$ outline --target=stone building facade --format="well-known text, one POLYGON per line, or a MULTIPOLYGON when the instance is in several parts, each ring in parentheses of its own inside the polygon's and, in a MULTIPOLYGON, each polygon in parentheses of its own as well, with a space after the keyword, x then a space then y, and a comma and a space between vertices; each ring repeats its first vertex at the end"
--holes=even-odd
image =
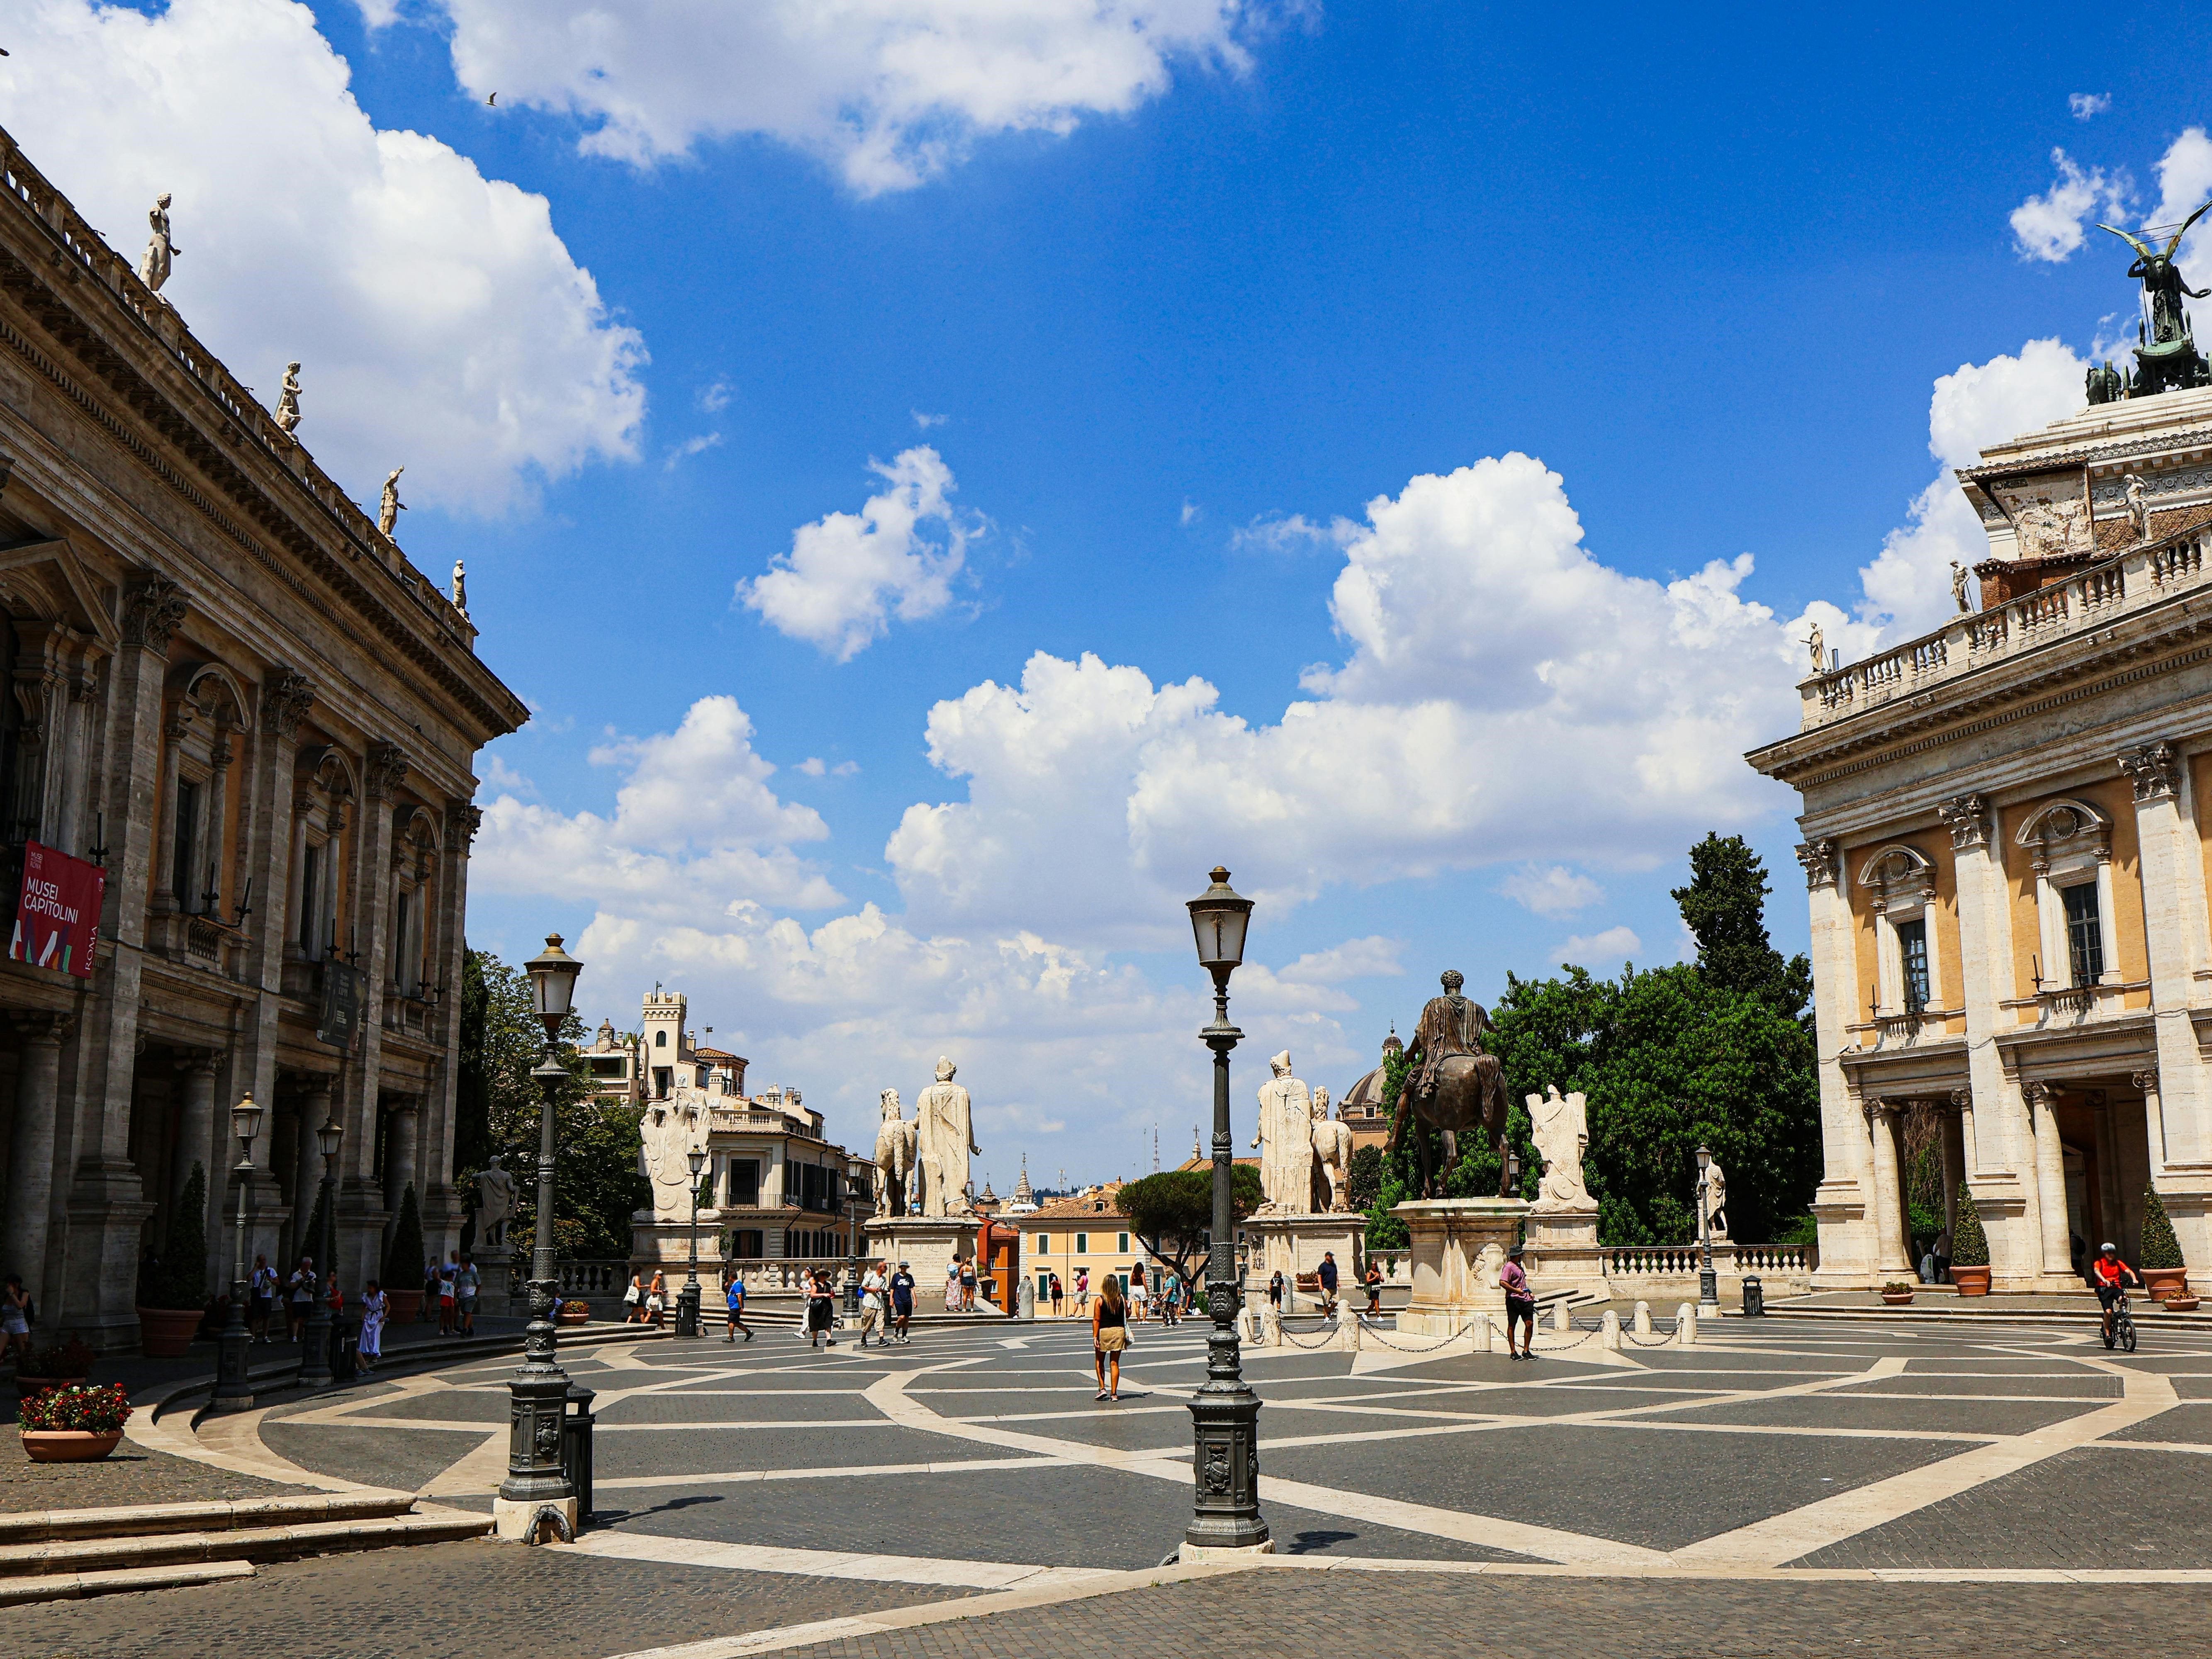
POLYGON ((1963 1180, 1984 1221, 1996 1291, 2075 1287, 2082 1252, 2110 1239, 2134 1259, 2149 1189, 2159 1194, 2193 1271, 2212 1270, 2212 928, 2206 903, 2212 817, 2212 389, 2106 401, 1990 450, 1959 476, 1990 537, 1978 607, 1921 638, 1803 681, 1801 732, 1752 753, 1751 764, 1802 792, 1820 1050, 1825 1170, 1817 1196, 1820 1285, 1852 1286, 1908 1276, 1914 1256, 1902 1132, 1909 1122, 1939 1160, 1948 1225, 1963 1180))
POLYGON ((210 1285, 229 1279, 236 1155, 228 1108, 246 1092, 270 1109, 252 1152, 248 1250, 287 1259, 325 1171, 313 1130, 333 1121, 345 1132, 334 1171, 339 1272, 349 1294, 374 1271, 400 1192, 416 1184, 429 1247, 457 1243, 463 1207, 450 1180, 464 911, 477 748, 527 718, 524 706, 474 655, 475 629, 0 133, 0 651, 14 696, 0 709, 0 902, 15 910, 27 848, 49 848, 105 869, 105 902, 91 976, 0 959, 0 1272, 21 1272, 43 1310, 42 1332, 70 1331, 111 1352, 137 1343, 137 1281, 143 1253, 161 1249, 194 1164, 209 1173, 210 1285), (358 990, 351 1037, 323 1041, 325 996, 358 990))

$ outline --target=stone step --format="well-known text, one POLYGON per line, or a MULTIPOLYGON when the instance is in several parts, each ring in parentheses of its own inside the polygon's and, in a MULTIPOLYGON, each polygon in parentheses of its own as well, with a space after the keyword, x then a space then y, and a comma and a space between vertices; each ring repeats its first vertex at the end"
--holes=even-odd
POLYGON ((0 1579, 167 1567, 186 1563, 283 1560, 295 1557, 481 1537, 492 1528, 492 1517, 446 1509, 431 1515, 410 1514, 367 1519, 302 1522, 296 1524, 0 1546, 0 1579))
POLYGON ((415 1499, 408 1494, 323 1494, 250 1500, 201 1502, 35 1511, 0 1515, 0 1547, 36 1542, 118 1537, 139 1537, 186 1531, 216 1532, 320 1522, 351 1521, 405 1515, 413 1510, 415 1499))
POLYGON ((222 1561, 175 1565, 161 1569, 83 1572, 56 1572, 34 1577, 0 1578, 0 1607, 84 1598, 107 1594, 197 1586, 253 1577, 257 1570, 251 1561, 222 1561))

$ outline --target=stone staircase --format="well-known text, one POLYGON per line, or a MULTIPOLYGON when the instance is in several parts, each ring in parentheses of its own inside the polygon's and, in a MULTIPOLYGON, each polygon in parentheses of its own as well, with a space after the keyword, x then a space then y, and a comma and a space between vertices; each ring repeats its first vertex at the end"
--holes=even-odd
POLYGON ((491 1529, 491 1517, 447 1508, 419 1513, 415 1498, 404 1493, 366 1493, 41 1511, 0 1516, 0 1607, 131 1590, 171 1588, 252 1577, 256 1563, 326 1553, 482 1537, 491 1529))

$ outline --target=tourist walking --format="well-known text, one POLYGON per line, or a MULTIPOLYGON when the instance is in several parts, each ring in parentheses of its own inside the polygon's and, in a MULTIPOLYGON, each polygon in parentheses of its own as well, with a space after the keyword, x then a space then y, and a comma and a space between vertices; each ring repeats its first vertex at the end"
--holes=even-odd
POLYGON ((645 1304, 647 1316, 647 1323, 655 1327, 662 1326, 666 1303, 665 1273, 656 1267, 648 1286, 645 1304))
POLYGON ((1334 1312, 1340 1273, 1332 1251, 1325 1251, 1317 1275, 1322 1292, 1322 1310, 1325 1316, 1334 1312))
POLYGON ((463 1255, 456 1273, 455 1284, 459 1335, 474 1336, 474 1324, 481 1283, 481 1276, 471 1256, 463 1255))
POLYGON ((1063 1310, 1063 1287, 1060 1276, 1055 1273, 1048 1273, 1048 1297, 1051 1311, 1054 1316, 1060 1316, 1063 1310))
POLYGON ((878 1332, 879 1323, 886 1325, 884 1301, 887 1286, 884 1261, 878 1261, 868 1268, 861 1284, 860 1346, 865 1351, 871 1332, 878 1332, 878 1346, 887 1346, 890 1340, 887 1328, 878 1332))
POLYGON ((424 1293, 418 1316, 418 1322, 429 1322, 441 1317, 441 1297, 439 1264, 436 1256, 427 1257, 424 1273, 424 1293))
POLYGON ((752 1340, 753 1334, 742 1320, 746 1290, 741 1268, 733 1267, 725 1292, 727 1312, 727 1331, 726 1341, 734 1344, 738 1332, 743 1331, 748 1343, 752 1340))
POLYGON ((830 1334, 833 1327, 834 1299, 827 1275, 810 1270, 807 1278, 806 1292, 807 1297, 806 1324, 811 1348, 825 1343, 833 1348, 836 1345, 834 1335, 830 1334))
POLYGON ((1504 1294, 1507 1315, 1509 1357, 1533 1360, 1533 1336, 1536 1304, 1522 1263, 1523 1249, 1516 1245, 1509 1253, 1508 1261, 1499 1271, 1499 1285, 1504 1294), (1514 1346, 1514 1333, 1517 1324, 1522 1329, 1522 1347, 1516 1352, 1514 1346))
POLYGON ((1087 1267, 1078 1270, 1076 1284, 1076 1312, 1080 1316, 1089 1307, 1091 1291, 1089 1272, 1087 1267))
POLYGON ((302 1255, 296 1268, 287 1281, 288 1341, 301 1341, 308 1315, 316 1293, 316 1276, 312 1258, 302 1255))
POLYGON ((456 1334, 457 1299, 456 1285, 457 1261, 450 1258, 447 1261, 439 1264, 437 1273, 441 1336, 451 1336, 456 1334))
POLYGON ((1367 1313, 1370 1316, 1379 1315, 1383 1281, 1383 1276, 1379 1264, 1370 1260, 1364 1277, 1364 1281, 1368 1298, 1367 1313))
POLYGON ((264 1345, 270 1343, 269 1327, 278 1284, 277 1276, 267 1261, 265 1255, 257 1254, 251 1279, 248 1309, 248 1328, 251 1340, 264 1345))
POLYGON ((1148 1293, 1144 1272, 1140 1267, 1133 1271, 1128 1280, 1127 1297, 1130 1317, 1133 1321, 1140 1322, 1147 1316, 1148 1293))
POLYGON ((623 1298, 626 1309, 624 1322, 642 1322, 645 1317, 645 1297, 644 1278, 641 1273, 634 1273, 623 1298))
POLYGON ((376 1361, 380 1359, 380 1334, 387 1314, 388 1302, 377 1279, 368 1279, 361 1299, 362 1325, 358 1342, 358 1362, 362 1370, 373 1370, 376 1361))
POLYGON ((1272 1310, 1279 1320, 1282 1313, 1285 1286, 1284 1274, 1278 1269, 1271 1277, 1267 1290, 1267 1297, 1272 1310))
POLYGON ((1109 1274, 1103 1280, 1091 1320, 1094 1339, 1094 1358, 1099 1389, 1097 1401, 1117 1401, 1121 1354, 1129 1346, 1127 1306, 1116 1279, 1109 1274))
POLYGON ((945 1293, 945 1305, 947 1311, 958 1312, 961 1306, 961 1262, 957 1259, 948 1266, 945 1293))
POLYGON ((1171 1268, 1164 1277, 1160 1309, 1161 1317, 1164 1325, 1173 1328, 1178 1322, 1181 1310, 1180 1304, 1182 1282, 1177 1273, 1171 1268))
POLYGON ((31 1300, 19 1274, 9 1273, 0 1289, 0 1360, 14 1353, 19 1364, 29 1359, 31 1350, 30 1330, 31 1300))
POLYGON ((967 1259, 961 1263, 960 1282, 961 1306, 963 1311, 975 1312, 978 1282, 978 1278, 975 1257, 967 1259))
POLYGON ((891 1300, 893 1337, 903 1346, 908 1342, 916 1281, 907 1262, 902 1261, 889 1281, 891 1300))

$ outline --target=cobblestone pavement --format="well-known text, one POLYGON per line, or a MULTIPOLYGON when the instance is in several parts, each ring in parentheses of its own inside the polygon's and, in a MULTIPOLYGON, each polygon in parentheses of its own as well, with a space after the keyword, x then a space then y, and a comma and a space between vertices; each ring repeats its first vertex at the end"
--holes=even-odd
POLYGON ((14 1659, 478 1659, 525 1650, 535 1659, 593 1659, 624 1649, 689 1642, 964 1594, 775 1574, 736 1574, 682 1566, 649 1568, 473 1541, 365 1553, 264 1566, 252 1581, 9 1609, 0 1615, 0 1649, 14 1659))
MULTIPOLYGON (((920 1332, 910 1347, 812 1351, 781 1331, 734 1348, 714 1340, 573 1352, 571 1374, 598 1394, 596 1518, 576 1547, 532 1553, 477 1543, 467 1571, 574 1577, 579 1599, 607 1584, 725 1584, 745 1609, 711 1634, 789 1626, 787 1646, 837 1635, 849 1654, 1024 1653, 1096 1642, 1116 1656, 1202 1651, 1212 1607, 1229 1640, 1256 1608, 1299 1639, 1285 1651, 1415 1652, 1446 1644, 1498 1653, 1877 1653, 1947 1642, 1956 1652, 2109 1650, 2115 1633, 2187 1646, 2199 1632, 2178 1622, 2212 1583, 2212 1505, 2201 1492, 2212 1441, 2212 1333, 2155 1332, 2136 1356, 2106 1353, 2086 1316, 2076 1328, 1722 1322, 1689 1348, 1653 1345, 1611 1356, 1583 1340, 1532 1364, 1370 1342, 1362 1352, 1248 1351, 1246 1369, 1261 1398, 1262 1505, 1287 1562, 1212 1581, 1144 1588, 1179 1540, 1191 1482, 1188 1393, 1204 1374, 1202 1328, 1141 1331, 1115 1404, 1097 1401, 1085 1332, 1006 1325, 920 1332), (988 1598, 959 1622, 883 1630, 820 1629, 830 1620, 978 1594, 988 1598), (2120 1572, 2119 1584, 1990 1583, 2018 1571, 2120 1572), (1875 1582, 1904 1572, 1949 1582, 1875 1582)), ((504 1465, 505 1358, 374 1381, 208 1425, 201 1445, 259 1479, 424 1487, 434 1500, 483 1508, 504 1465)), ((398 1551, 314 1568, 407 1598, 422 1552, 398 1551)), ((42 1614, 119 1624, 197 1590, 42 1614)), ((702 1640, 659 1626, 611 1636, 599 1656, 702 1640)), ((376 1626, 337 1624, 326 1652, 382 1653, 376 1626)), ((256 1632, 273 1603, 252 1585, 239 1592, 256 1632)), ((725 1639, 688 1659, 738 1659, 725 1639)))
POLYGON ((106 1459, 94 1463, 33 1463, 15 1443, 0 1449, 0 1514, 41 1510, 247 1498, 300 1493, 310 1488, 214 1467, 142 1447, 126 1440, 106 1459))

